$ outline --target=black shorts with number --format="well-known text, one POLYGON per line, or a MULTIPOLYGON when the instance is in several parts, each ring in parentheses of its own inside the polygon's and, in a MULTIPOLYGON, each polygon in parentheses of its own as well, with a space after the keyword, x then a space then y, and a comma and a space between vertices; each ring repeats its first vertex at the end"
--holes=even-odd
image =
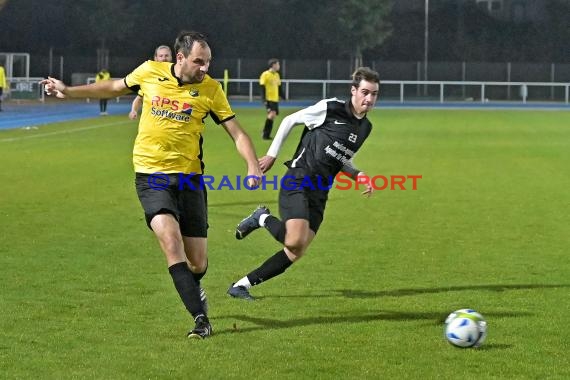
POLYGON ((268 101, 265 102, 267 112, 274 111, 278 116, 279 112, 279 106, 278 102, 268 101))
POLYGON ((171 214, 178 220, 182 235, 189 237, 207 237, 208 222, 207 205, 207 192, 205 186, 201 185, 200 175, 187 175, 185 180, 180 181, 181 174, 150 174, 136 173, 135 183, 138 196, 145 213, 146 222, 149 227, 152 220, 157 214, 171 214))
POLYGON ((290 168, 283 177, 280 185, 279 200, 279 204, 280 216, 284 222, 290 219, 304 219, 309 221, 310 229, 316 234, 324 218, 324 212, 328 198, 328 184, 326 178, 318 177, 311 177, 304 174, 304 169, 300 168, 290 168))

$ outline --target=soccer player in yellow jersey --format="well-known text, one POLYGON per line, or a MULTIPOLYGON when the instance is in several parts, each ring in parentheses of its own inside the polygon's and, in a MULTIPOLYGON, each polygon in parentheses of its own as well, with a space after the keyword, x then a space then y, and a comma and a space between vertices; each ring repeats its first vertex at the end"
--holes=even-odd
POLYGON ((248 186, 258 186, 262 175, 251 139, 240 126, 219 83, 206 74, 211 60, 211 50, 204 36, 196 32, 182 32, 175 41, 175 63, 146 61, 123 79, 78 86, 68 87, 61 81, 50 77, 42 81, 47 94, 59 97, 79 97, 110 98, 126 94, 131 91, 144 93, 142 113, 133 153, 137 192, 145 214, 147 223, 156 236, 166 259, 170 275, 183 303, 194 319, 196 325, 187 335, 191 338, 206 338, 213 332, 207 316, 205 296, 201 290, 200 281, 207 269, 207 196, 205 186, 199 185, 204 168, 202 145, 202 133, 205 127, 204 120, 209 114, 217 124, 221 124, 235 142, 237 150, 247 163, 248 186))
POLYGON ((0 111, 2 111, 2 101, 3 93, 4 89, 7 89, 7 84, 5 72, 4 68, 1 64, 0 67, 0 111))
POLYGON ((262 138, 266 140, 270 140, 274 120, 279 112, 278 104, 280 96, 282 97, 281 87, 281 81, 279 73, 280 67, 279 59, 273 58, 268 61, 268 69, 261 74, 259 81, 261 87, 262 99, 265 105, 267 113, 267 117, 265 123, 262 134, 262 138))
MULTIPOLYGON (((155 50, 154 61, 161 62, 172 62, 172 52, 169 46, 165 45, 159 45, 155 50)), ((132 103, 131 110, 128 117, 132 120, 134 120, 138 117, 138 113, 142 105, 142 98, 143 94, 138 94, 135 98, 132 103)))

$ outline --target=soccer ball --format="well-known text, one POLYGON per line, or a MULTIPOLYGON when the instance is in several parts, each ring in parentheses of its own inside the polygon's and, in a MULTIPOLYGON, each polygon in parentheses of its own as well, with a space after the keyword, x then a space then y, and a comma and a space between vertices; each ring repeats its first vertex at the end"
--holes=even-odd
POLYGON ((487 333, 487 323, 483 316, 474 310, 470 309, 460 309, 450 314, 445 321, 445 337, 451 344, 458 347, 467 348, 471 347, 475 348, 480 346, 485 341, 487 333))

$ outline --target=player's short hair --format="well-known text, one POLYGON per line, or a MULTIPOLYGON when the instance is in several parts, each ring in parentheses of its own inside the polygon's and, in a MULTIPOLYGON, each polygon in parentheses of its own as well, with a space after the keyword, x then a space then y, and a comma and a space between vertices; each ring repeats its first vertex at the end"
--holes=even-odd
POLYGON ((186 57, 189 55, 195 42, 199 44, 204 47, 208 45, 206 36, 201 33, 193 31, 182 31, 177 37, 174 44, 174 49, 176 53, 182 53, 186 57))
POLYGON ((369 82, 376 83, 380 84, 380 78, 379 73, 375 71, 368 67, 358 67, 352 75, 352 86, 358 88, 362 80, 369 82))
POLYGON ((268 68, 271 68, 274 64, 279 63, 279 60, 276 58, 272 58, 268 60, 268 68))

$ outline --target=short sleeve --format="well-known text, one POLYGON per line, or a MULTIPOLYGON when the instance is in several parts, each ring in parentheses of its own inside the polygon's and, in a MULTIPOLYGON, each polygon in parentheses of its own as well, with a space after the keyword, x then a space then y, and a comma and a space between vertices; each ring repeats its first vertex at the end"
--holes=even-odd
POLYGON ((325 120, 327 112, 327 103, 330 99, 324 99, 313 105, 306 108, 299 112, 297 122, 305 124, 309 129, 312 129, 319 126, 323 124, 325 120))
POLYGON ((231 108, 228 101, 226 96, 222 89, 221 84, 219 84, 215 92, 212 100, 212 104, 210 114, 213 120, 218 124, 222 123, 235 117, 235 114, 231 108))
POLYGON ((150 61, 146 61, 139 66, 130 73, 125 77, 125 83, 127 87, 134 91, 142 84, 143 78, 147 77, 150 69, 149 64, 150 61))

